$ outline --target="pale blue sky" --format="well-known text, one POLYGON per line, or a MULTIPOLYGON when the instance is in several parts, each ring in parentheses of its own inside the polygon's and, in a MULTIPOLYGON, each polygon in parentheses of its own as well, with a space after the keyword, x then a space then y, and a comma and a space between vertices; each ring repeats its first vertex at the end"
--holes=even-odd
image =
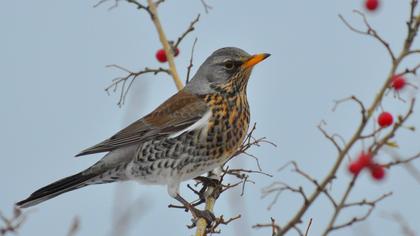
MULTIPOLYGON (((198 37, 194 64, 199 65, 212 51, 225 46, 237 46, 251 53, 268 52, 273 55, 255 68, 248 89, 253 122, 259 123, 255 136, 266 136, 278 145, 277 149, 267 146, 252 149, 252 153, 259 156, 264 171, 274 174, 274 178, 255 176, 256 185, 247 185, 245 197, 239 197, 238 191, 223 195, 216 205, 216 213, 231 216, 241 213, 244 217, 228 227, 222 227, 223 235, 270 235, 270 230, 256 230, 249 227, 254 224, 268 222, 271 215, 284 225, 302 201, 297 195, 284 194, 271 212, 266 210, 271 198, 261 200, 260 189, 275 180, 301 185, 310 190, 311 185, 289 172, 277 173, 276 169, 288 161, 295 160, 307 171, 318 178, 324 177, 335 157, 334 149, 315 127, 323 119, 328 122, 328 130, 339 133, 345 138, 349 137, 359 119, 357 107, 348 103, 332 114, 333 100, 355 94, 369 104, 389 70, 389 61, 383 47, 373 40, 350 32, 337 17, 341 13, 354 25, 362 26, 360 19, 351 13, 352 9, 361 9, 362 0, 346 1, 327 0, 321 1, 304 0, 262 1, 240 0, 225 1, 207 0, 215 8, 206 15, 199 0, 167 0, 159 10, 168 37, 176 39, 198 13, 202 14, 197 30, 182 43, 180 56, 175 59, 181 76, 185 78, 193 37, 198 37)), ((117 64, 133 70, 159 66, 154 57, 155 51, 161 47, 149 16, 122 1, 115 10, 107 11, 109 3, 97 8, 92 7, 97 1, 40 0, 36 1, 3 1, 0 10, 0 65, 1 91, 0 141, 2 149, 0 172, 0 210, 10 214, 12 205, 43 185, 86 168, 98 159, 101 155, 73 158, 79 151, 108 137, 124 126, 150 111, 175 92, 175 86, 167 76, 144 76, 135 83, 127 104, 121 109, 116 106, 117 94, 109 96, 103 90, 120 71, 104 68, 109 64, 117 64)), ((65 235, 74 216, 80 216, 81 229, 78 235, 111 235, 114 208, 126 208, 140 197, 139 213, 141 218, 135 219, 127 235, 190 235, 194 232, 186 229, 190 216, 179 210, 168 209, 167 205, 174 202, 162 186, 122 185, 110 184, 90 187, 63 195, 36 207, 20 231, 22 235, 65 235), (122 196, 118 206, 114 207, 114 200, 122 196)), ((418 203, 420 192, 418 184, 402 167, 391 170, 383 183, 372 182, 367 174, 362 176, 350 199, 374 198, 388 191, 394 191, 394 195, 380 204, 369 220, 358 226, 339 231, 334 235, 399 235, 398 225, 380 217, 385 212, 401 212, 415 230, 420 233, 418 222, 420 207, 418 203)), ((369 14, 371 22, 396 50, 401 48, 409 2, 385 0, 378 14, 369 14)), ((323 230, 331 212, 330 204, 323 198, 311 208, 304 217, 305 222, 313 217, 312 235, 317 235, 323 230)), ((404 156, 420 151, 419 134, 402 130, 398 138, 401 148, 397 151, 404 156)), ((349 178, 343 166, 333 187, 334 196, 339 196, 349 178)), ((396 113, 404 111, 405 105, 390 98, 383 104, 386 109, 396 113)), ((253 161, 244 158, 235 165, 253 167, 253 161)), ((415 114, 408 123, 419 126, 419 115, 415 114)), ((193 198, 184 184, 181 190, 186 197, 193 198)), ((385 161, 390 159, 383 155, 378 158, 385 161)), ((357 210, 350 213, 364 213, 357 210)))

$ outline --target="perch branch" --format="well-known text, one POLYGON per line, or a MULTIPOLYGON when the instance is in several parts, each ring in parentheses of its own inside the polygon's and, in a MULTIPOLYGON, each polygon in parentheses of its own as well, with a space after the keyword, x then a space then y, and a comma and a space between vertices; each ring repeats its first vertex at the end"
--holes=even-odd
POLYGON ((149 12, 150 10, 151 17, 159 36, 160 41, 165 51, 165 52, 169 66, 169 68, 172 77, 178 90, 180 90, 183 88, 183 84, 180 79, 175 65, 172 47, 170 45, 167 39, 162 26, 159 18, 158 15, 156 6, 153 0, 147 0, 148 4, 149 12))

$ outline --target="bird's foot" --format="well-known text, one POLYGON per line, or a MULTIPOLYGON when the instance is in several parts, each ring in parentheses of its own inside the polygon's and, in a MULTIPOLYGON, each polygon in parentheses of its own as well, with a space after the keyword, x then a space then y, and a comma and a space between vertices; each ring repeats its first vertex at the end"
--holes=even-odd
POLYGON ((183 205, 186 210, 190 211, 193 217, 193 225, 195 225, 195 222, 202 218, 206 220, 209 226, 212 222, 214 222, 216 218, 214 214, 210 211, 206 210, 200 210, 198 209, 193 205, 187 201, 179 195, 177 195, 175 199, 177 199, 183 205))
POLYGON ((215 216, 211 211, 207 210, 200 210, 194 207, 190 208, 192 209, 189 209, 195 221, 197 221, 201 218, 205 219, 206 220, 208 225, 212 225, 210 224, 216 220, 216 218, 215 216))

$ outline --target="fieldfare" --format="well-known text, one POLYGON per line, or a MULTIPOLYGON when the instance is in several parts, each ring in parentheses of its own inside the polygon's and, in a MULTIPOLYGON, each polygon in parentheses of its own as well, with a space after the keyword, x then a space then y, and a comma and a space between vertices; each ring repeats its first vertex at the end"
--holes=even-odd
POLYGON ((87 169, 76 174, 57 181, 34 192, 26 199, 16 204, 23 208, 35 205, 69 191, 90 185, 130 180, 134 180, 147 184, 166 184, 169 195, 178 200, 191 210, 187 203, 179 194, 179 186, 182 181, 192 179, 223 165, 238 149, 245 137, 249 126, 250 116, 246 91, 247 85, 253 66, 267 58, 270 54, 261 54, 251 55, 238 48, 226 47, 216 51, 206 59, 190 82, 181 90, 171 97, 149 114, 126 127, 108 139, 75 155, 78 156, 107 152, 103 158, 87 169))

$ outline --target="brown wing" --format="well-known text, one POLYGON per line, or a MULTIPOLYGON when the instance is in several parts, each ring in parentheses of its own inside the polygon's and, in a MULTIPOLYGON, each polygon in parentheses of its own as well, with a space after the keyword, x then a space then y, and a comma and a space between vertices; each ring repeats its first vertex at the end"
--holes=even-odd
POLYGON ((112 150, 132 144, 141 142, 148 139, 158 137, 170 135, 186 128, 198 121, 208 110, 208 108, 206 104, 199 96, 180 91, 176 94, 167 100, 151 113, 131 124, 114 135, 110 138, 94 146, 84 150, 75 156, 79 156, 96 153, 112 151, 112 150))

